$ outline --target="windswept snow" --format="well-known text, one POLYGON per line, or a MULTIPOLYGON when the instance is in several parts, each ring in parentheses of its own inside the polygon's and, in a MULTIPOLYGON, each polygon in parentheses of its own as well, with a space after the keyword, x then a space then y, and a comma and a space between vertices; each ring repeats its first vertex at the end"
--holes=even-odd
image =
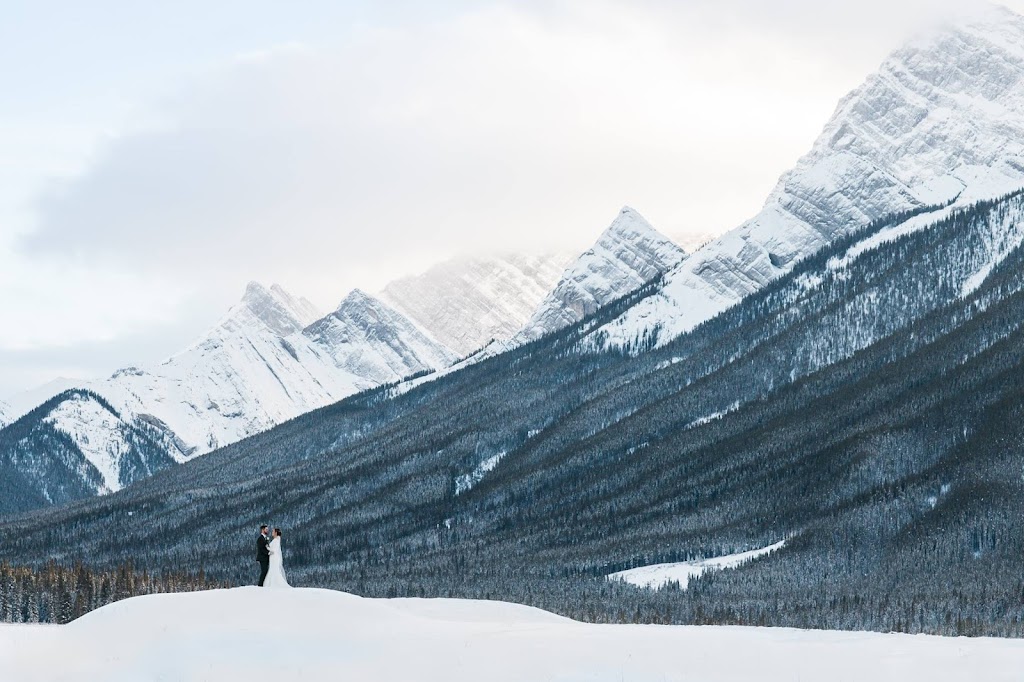
POLYGON ((249 587, 199 593, 151 595, 114 603, 63 627, 0 626, 0 675, 5 682, 79 681, 132 682, 144 680, 232 682, 236 680, 402 682, 614 681, 649 682, 791 682, 795 680, 827 680, 831 682, 983 681, 992 682, 1019 680, 1024 661, 1024 641, 758 628, 583 624, 528 607, 488 601, 403 599, 375 600, 327 590, 265 590, 249 587))
POLYGON ((690 579, 701 576, 706 572, 738 567, 783 548, 787 541, 783 540, 770 546, 741 553, 687 562, 657 564, 631 569, 610 574, 608 578, 614 580, 620 580, 640 587, 658 590, 672 582, 677 582, 681 589, 686 589, 690 579))

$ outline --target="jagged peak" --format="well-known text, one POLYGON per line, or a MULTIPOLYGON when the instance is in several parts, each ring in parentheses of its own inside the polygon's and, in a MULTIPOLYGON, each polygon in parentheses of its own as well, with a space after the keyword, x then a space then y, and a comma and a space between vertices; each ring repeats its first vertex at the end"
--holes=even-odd
POLYGON ((636 210, 628 206, 623 206, 615 218, 602 234, 599 240, 608 237, 623 237, 640 233, 651 233, 661 236, 653 226, 636 210))
POLYGON ((235 319, 242 310, 253 315, 277 334, 286 335, 299 330, 320 317, 321 315, 314 305, 304 298, 295 296, 276 283, 268 287, 257 281, 249 281, 239 305, 228 314, 228 319, 235 319))
POLYGON ((336 315, 343 315, 355 311, 370 309, 381 309, 392 310, 383 301, 359 288, 354 288, 341 301, 333 314, 336 315))
MULTIPOLYGON (((614 220, 601 234, 592 248, 582 254, 581 259, 585 260, 592 254, 606 252, 606 257, 616 259, 617 253, 624 248, 628 251, 639 247, 651 253, 658 253, 659 268, 667 264, 674 264, 684 257, 687 253, 670 238, 660 232, 635 209, 627 205, 622 207, 614 220)), ((568 273, 580 265, 579 260, 568 268, 568 273)))
POLYGON ((260 282, 254 280, 247 282, 242 299, 243 302, 252 302, 261 300, 266 297, 270 296, 270 290, 260 282))

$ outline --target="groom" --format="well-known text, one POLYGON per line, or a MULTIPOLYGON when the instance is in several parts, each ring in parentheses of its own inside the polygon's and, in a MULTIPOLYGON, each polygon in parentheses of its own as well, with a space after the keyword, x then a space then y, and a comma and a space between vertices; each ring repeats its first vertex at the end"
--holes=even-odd
POLYGON ((260 530, 256 540, 256 558, 260 566, 260 574, 258 584, 261 588, 263 585, 269 569, 269 552, 267 548, 269 541, 267 534, 268 526, 264 524, 260 526, 260 530))

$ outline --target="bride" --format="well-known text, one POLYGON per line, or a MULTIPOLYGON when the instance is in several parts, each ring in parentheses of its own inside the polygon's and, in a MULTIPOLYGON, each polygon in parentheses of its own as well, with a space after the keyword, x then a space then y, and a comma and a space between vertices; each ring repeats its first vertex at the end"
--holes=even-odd
POLYGON ((287 588, 291 586, 287 582, 283 566, 283 560, 281 543, 282 541, 282 534, 280 528, 275 528, 273 532, 273 538, 268 546, 268 550, 270 555, 269 562, 269 570, 264 584, 268 587, 275 588, 287 588))

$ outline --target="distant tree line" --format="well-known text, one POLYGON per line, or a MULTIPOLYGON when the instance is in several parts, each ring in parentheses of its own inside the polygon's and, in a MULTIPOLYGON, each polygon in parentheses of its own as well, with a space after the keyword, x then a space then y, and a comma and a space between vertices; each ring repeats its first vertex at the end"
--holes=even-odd
POLYGON ((113 602, 141 595, 172 592, 189 592, 228 586, 227 582, 208 580, 202 570, 196 575, 181 573, 152 573, 136 570, 131 562, 109 570, 92 569, 79 562, 69 567, 60 565, 52 561, 41 567, 14 566, 4 560, 0 565, 0 622, 13 623, 42 623, 65 624, 91 611, 113 602))

